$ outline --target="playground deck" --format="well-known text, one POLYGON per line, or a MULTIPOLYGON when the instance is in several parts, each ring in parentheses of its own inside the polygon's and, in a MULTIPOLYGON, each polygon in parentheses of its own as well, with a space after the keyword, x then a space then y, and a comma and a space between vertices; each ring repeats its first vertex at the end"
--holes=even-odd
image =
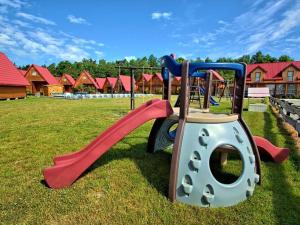
MULTIPOLYGON (((53 156, 77 150, 84 146, 113 123, 129 111, 129 99, 88 99, 84 101, 73 101, 45 98, 30 98, 25 100, 9 101, 0 102, 0 154, 0 176, 1 180, 0 193, 0 221, 6 224, 126 224, 268 224, 297 224, 300 220, 300 160, 296 153, 294 142, 290 136, 277 124, 277 120, 269 110, 264 113, 244 112, 244 117, 254 135, 264 136, 278 146, 285 146, 291 149, 291 155, 288 161, 280 165, 276 165, 272 163, 262 163, 263 181, 262 186, 257 187, 253 196, 248 200, 235 206, 227 208, 209 209, 185 205, 178 203, 173 204, 167 198, 170 161, 171 154, 163 152, 154 155, 146 153, 147 139, 152 123, 150 122, 142 126, 116 145, 91 167, 83 179, 79 179, 71 188, 53 191, 47 188, 42 181, 43 177, 41 171, 44 167, 51 164, 53 156)), ((229 108, 229 102, 222 101, 220 107, 212 107, 212 111, 222 111, 229 108)), ((137 106, 150 98, 136 98, 137 106)))

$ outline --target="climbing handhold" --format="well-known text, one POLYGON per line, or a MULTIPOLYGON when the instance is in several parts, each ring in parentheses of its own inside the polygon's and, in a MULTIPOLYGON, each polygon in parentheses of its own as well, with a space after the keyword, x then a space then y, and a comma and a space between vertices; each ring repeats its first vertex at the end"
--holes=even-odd
POLYGON ((259 182, 260 178, 261 177, 257 174, 255 174, 254 182, 257 183, 259 182))
POLYGON ((206 202, 210 204, 211 203, 212 203, 214 199, 214 195, 209 193, 203 193, 203 196, 206 202))
POLYGON ((252 155, 249 155, 249 159, 251 164, 253 164, 255 161, 255 157, 252 153, 252 155))
POLYGON ((199 134, 199 140, 201 145, 206 146, 207 146, 207 145, 209 141, 209 134, 208 130, 204 128, 204 129, 201 130, 199 134))
POLYGON ((246 196, 249 197, 253 195, 254 189, 255 188, 249 187, 246 192, 246 196))

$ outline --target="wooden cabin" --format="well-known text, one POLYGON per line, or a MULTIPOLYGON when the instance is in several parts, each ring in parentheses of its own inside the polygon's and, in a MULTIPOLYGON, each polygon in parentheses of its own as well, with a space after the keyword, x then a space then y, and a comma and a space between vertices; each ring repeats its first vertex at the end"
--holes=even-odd
POLYGON ((99 89, 98 90, 102 93, 104 93, 104 87, 106 80, 106 78, 95 78, 95 80, 97 84, 99 89))
POLYGON ((268 87, 270 91, 271 96, 281 97, 285 96, 290 97, 300 97, 300 61, 294 61, 292 62, 281 62, 269 63, 251 64, 247 65, 247 74, 246 83, 247 87, 268 87))
POLYGON ((99 88, 96 82, 93 77, 88 73, 90 72, 83 70, 85 71, 82 71, 78 78, 77 77, 76 81, 74 85, 74 88, 76 88, 83 92, 87 92, 86 91, 90 92, 94 92, 96 93, 99 88))
POLYGON ((26 96, 26 86, 30 83, 25 79, 21 73, 7 57, 4 53, 0 52, 0 99, 8 99, 25 98, 26 96))
POLYGON ((103 86, 103 92, 106 93, 113 93, 118 92, 119 89, 117 85, 117 80, 119 80, 115 77, 107 77, 105 82, 103 86))
POLYGON ((45 85, 42 90, 43 90, 43 95, 46 96, 52 96, 52 94, 57 93, 62 93, 64 92, 64 88, 63 85, 59 84, 56 84, 52 85, 45 85))
POLYGON ((61 76, 63 77, 60 77, 59 81, 62 86, 63 84, 63 92, 71 93, 74 85, 75 83, 75 81, 71 75, 65 73, 61 76))
POLYGON ((152 92, 152 79, 153 75, 149 74, 142 74, 142 76, 138 79, 137 84, 136 82, 138 92, 145 94, 151 94, 152 92))
POLYGON ((171 83, 171 93, 174 94, 179 94, 180 90, 181 81, 181 77, 175 76, 174 76, 171 83))
POLYGON ((38 95, 44 95, 46 92, 46 96, 50 96, 52 92, 42 90, 44 89, 44 86, 47 90, 49 88, 46 88, 47 85, 51 85, 62 86, 50 72, 47 68, 36 65, 33 64, 27 71, 25 75, 25 78, 29 81, 30 85, 28 86, 27 87, 27 92, 31 94, 38 95))
POLYGON ((163 79, 161 73, 155 73, 152 78, 152 92, 155 94, 161 94, 163 90, 163 79))
POLYGON ((220 95, 223 91, 223 90, 225 87, 224 83, 225 81, 223 77, 216 71, 212 70, 208 70, 212 73, 212 82, 211 91, 211 95, 215 96, 220 95))

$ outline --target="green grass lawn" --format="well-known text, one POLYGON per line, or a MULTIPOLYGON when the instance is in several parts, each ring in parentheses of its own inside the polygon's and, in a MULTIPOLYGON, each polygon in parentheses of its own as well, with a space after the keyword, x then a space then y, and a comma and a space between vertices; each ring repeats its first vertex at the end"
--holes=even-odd
MULTIPOLYGON (((44 167, 52 165, 52 160, 54 156, 81 149, 114 122, 129 111, 129 99, 102 99, 80 100, 76 101, 46 98, 30 98, 25 100, 7 101, 0 101, 0 223, 5 224, 300 224, 300 163, 293 140, 277 123, 276 119, 270 110, 265 113, 244 112, 244 117, 253 134, 266 137, 276 145, 289 147, 292 152, 290 159, 281 165, 277 165, 270 162, 261 164, 263 176, 262 185, 256 187, 254 194, 250 199, 232 207, 211 209, 190 206, 179 203, 171 203, 167 197, 169 173, 171 154, 167 152, 152 154, 146 153, 147 138, 151 128, 152 122, 147 123, 139 128, 116 145, 93 165, 72 187, 60 190, 51 190, 44 185, 41 171, 44 167)), ((229 102, 223 102, 220 107, 212 107, 213 111, 228 110, 229 102)), ((139 98, 137 106, 148 99, 139 98)))

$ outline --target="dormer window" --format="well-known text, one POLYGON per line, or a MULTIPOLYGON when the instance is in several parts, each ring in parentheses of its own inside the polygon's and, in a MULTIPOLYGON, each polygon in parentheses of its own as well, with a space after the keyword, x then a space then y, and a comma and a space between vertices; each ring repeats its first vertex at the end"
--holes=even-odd
POLYGON ((36 76, 37 74, 37 73, 34 69, 32 72, 32 76, 36 76))
POLYGON ((255 75, 255 82, 260 82, 261 74, 261 72, 256 72, 255 75))
POLYGON ((292 81, 294 80, 294 71, 288 71, 287 78, 287 80, 291 82, 292 81))

